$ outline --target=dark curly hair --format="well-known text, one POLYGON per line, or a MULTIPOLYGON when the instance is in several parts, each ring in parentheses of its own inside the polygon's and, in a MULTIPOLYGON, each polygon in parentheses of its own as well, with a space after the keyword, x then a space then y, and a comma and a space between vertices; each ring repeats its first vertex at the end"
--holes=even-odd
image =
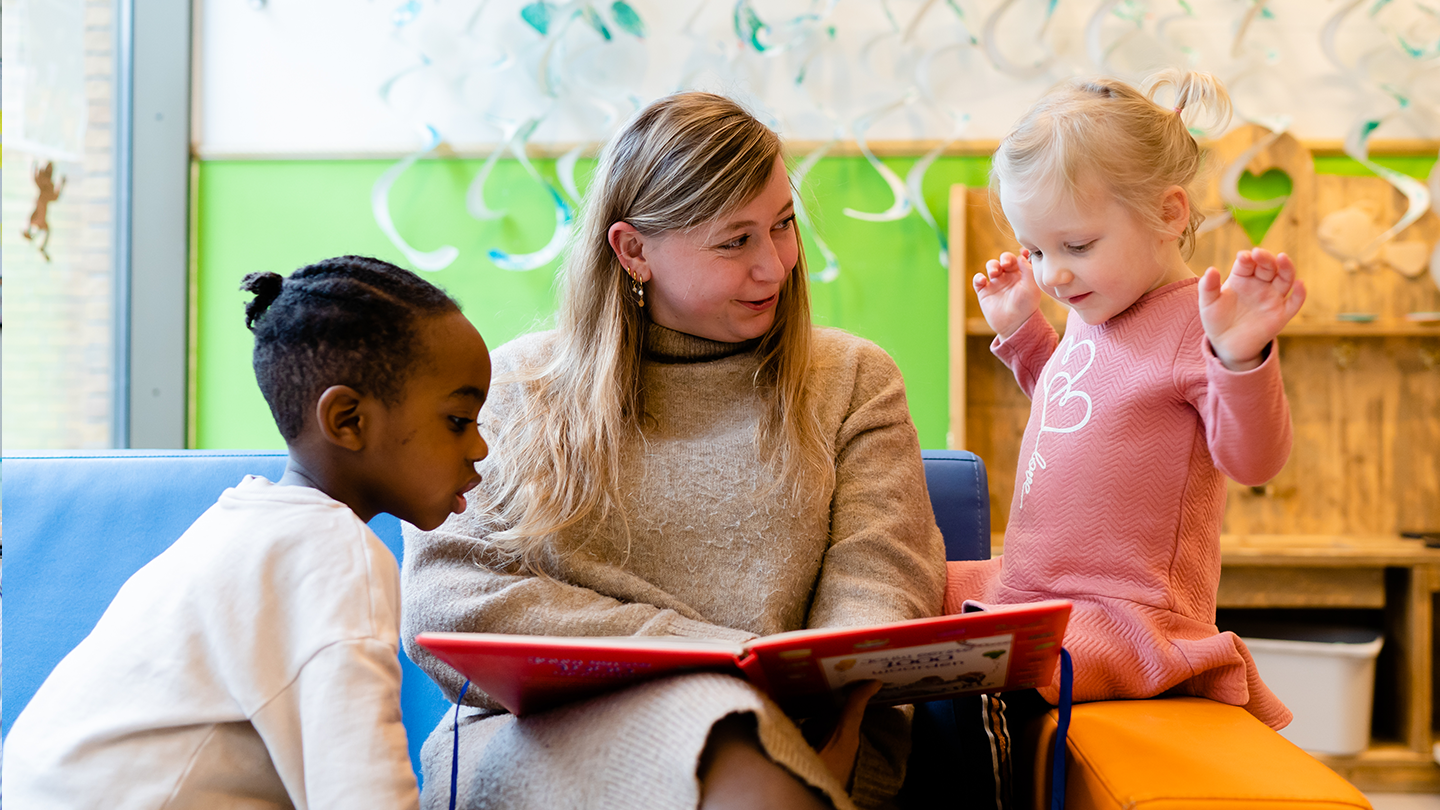
POLYGON ((442 290, 409 271, 377 259, 358 256, 340 256, 302 267, 286 278, 272 272, 255 272, 244 277, 240 288, 256 295, 245 307, 246 325, 255 335, 253 365, 257 381, 279 429, 288 442, 299 437, 306 414, 327 387, 344 384, 393 406, 400 401, 408 375, 417 362, 417 325, 422 318, 460 311, 457 302, 442 290))

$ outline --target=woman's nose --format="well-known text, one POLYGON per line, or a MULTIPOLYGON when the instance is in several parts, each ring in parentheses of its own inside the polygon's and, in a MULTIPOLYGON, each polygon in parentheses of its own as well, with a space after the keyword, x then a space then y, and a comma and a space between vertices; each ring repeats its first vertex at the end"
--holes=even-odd
POLYGON ((771 237, 765 243, 752 273, 756 280, 777 283, 783 281, 794 260, 787 264, 784 257, 786 245, 771 237))

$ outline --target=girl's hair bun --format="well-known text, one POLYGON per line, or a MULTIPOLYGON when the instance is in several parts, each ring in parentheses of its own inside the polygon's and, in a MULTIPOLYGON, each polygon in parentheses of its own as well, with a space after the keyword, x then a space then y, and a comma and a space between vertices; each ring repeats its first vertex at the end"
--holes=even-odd
POLYGON ((279 274, 267 271, 250 273, 243 278, 240 290, 255 293, 255 298, 245 305, 246 325, 253 333, 255 321, 261 317, 281 293, 285 279, 279 274))
POLYGON ((1149 76, 1143 84, 1146 97, 1158 103, 1157 97, 1167 90, 1174 94, 1171 103, 1172 112, 1183 121, 1192 121, 1201 131, 1211 134, 1219 134, 1229 123, 1232 113, 1231 101, 1223 86, 1214 75, 1206 72, 1167 68, 1149 76))

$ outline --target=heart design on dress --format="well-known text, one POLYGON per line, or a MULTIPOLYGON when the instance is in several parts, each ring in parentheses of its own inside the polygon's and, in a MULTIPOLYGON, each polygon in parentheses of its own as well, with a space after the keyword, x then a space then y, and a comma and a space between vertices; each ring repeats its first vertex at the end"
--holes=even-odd
POLYGON ((1093 404, 1089 394, 1074 387, 1092 365, 1095 357, 1095 346, 1091 340, 1074 340, 1068 335, 1060 346, 1060 367, 1046 380, 1043 393, 1040 432, 1070 433, 1083 428, 1091 418, 1093 404), (1083 348, 1087 354, 1084 364, 1074 373, 1062 369, 1070 362, 1071 356, 1083 348), (1083 418, 1074 419, 1075 409, 1065 407, 1076 398, 1084 402, 1083 418))

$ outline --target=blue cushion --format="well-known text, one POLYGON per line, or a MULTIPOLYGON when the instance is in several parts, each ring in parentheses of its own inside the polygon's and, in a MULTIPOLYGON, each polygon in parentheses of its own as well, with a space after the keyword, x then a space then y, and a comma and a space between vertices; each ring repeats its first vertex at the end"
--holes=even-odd
MULTIPOLYGON (((124 581, 178 538, 223 492, 251 473, 278 480, 287 459, 282 451, 103 451, 15 454, 4 458, 5 568, 3 655, 3 733, 8 734, 11 724, 56 664, 89 633, 124 581)), ((946 543, 948 560, 989 558, 988 486, 983 461, 965 451, 924 451, 925 472, 935 514, 946 543)), ((417 773, 420 746, 450 705, 435 684, 402 654, 402 710, 417 773)), ((381 514, 370 525, 398 558, 403 559, 399 520, 381 514)))
POLYGON ((936 520, 944 538, 948 561, 990 559, 990 513, 987 475, 983 461, 972 452, 949 450, 923 450, 922 454, 929 493, 936 520))
MULTIPOLYGON (((3 694, 0 698, 4 734, 57 663, 90 632, 119 589, 132 574, 175 541, 228 488, 250 473, 278 481, 287 460, 283 452, 249 451, 106 451, 91 453, 24 453, 4 458, 4 571, 3 694)), ((418 771, 419 748, 449 705, 436 685, 402 654, 402 711, 408 734, 411 758, 418 771)), ((403 559, 399 520, 381 514, 370 525, 398 558, 403 559)))

